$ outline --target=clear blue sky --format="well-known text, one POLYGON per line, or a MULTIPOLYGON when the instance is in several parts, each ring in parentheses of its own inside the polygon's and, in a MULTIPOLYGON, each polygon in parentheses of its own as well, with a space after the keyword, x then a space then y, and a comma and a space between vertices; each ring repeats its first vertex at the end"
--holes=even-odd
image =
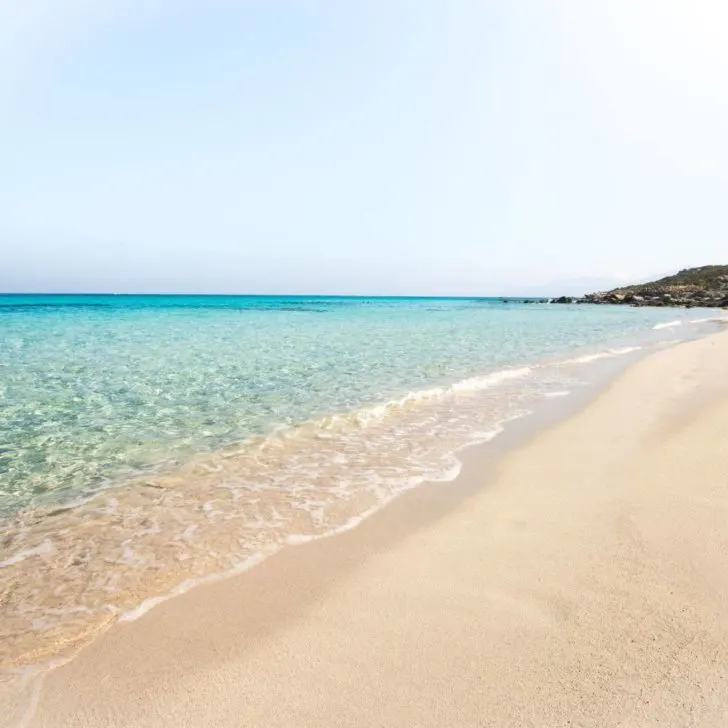
POLYGON ((0 290, 487 294, 526 293, 584 276, 639 278, 690 265, 728 262, 728 6, 720 0, 232 0, 2 0, 0 14, 0 290))

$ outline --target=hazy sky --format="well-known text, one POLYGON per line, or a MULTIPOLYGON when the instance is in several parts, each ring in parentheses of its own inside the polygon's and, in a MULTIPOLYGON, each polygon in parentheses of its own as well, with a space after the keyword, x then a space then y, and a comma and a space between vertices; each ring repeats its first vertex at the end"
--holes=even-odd
POLYGON ((723 0, 121 0, 0 0, 0 290, 40 290, 500 294, 531 290, 534 284, 585 276, 637 278, 686 266, 728 261, 728 4, 723 0))

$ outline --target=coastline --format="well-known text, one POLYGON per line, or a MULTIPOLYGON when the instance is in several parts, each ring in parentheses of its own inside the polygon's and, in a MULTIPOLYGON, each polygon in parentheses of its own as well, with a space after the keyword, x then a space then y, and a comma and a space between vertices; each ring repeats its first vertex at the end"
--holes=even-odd
POLYGON ((47 675, 30 726, 301 725, 408 724, 514 725, 611 724, 628 709, 644 721, 677 719, 682 709, 701 707, 723 717, 728 701, 700 702, 694 688, 673 705, 654 685, 654 667, 669 681, 692 680, 699 665, 716 695, 724 697, 719 667, 725 667, 726 628, 713 606, 725 606, 724 562, 715 521, 724 503, 713 479, 686 501, 686 483, 675 482, 675 472, 690 472, 696 480, 725 466, 717 452, 696 440, 716 443, 716 429, 728 420, 720 363, 728 351, 728 332, 656 352, 633 366, 586 408, 533 437, 537 417, 511 428, 493 443, 464 451, 462 473, 453 483, 426 485, 403 495, 352 531, 282 551, 246 574, 200 587, 162 604, 134 622, 118 624, 68 663, 47 675), (660 473, 671 499, 664 504, 650 469, 668 452, 672 471, 660 473), (699 590, 687 568, 697 560, 717 581, 699 590), (519 436, 529 441, 509 451, 490 474, 493 448, 508 449, 519 436), (690 634, 692 666, 682 664, 678 648, 690 634), (624 642, 630 629, 640 638, 637 643, 624 642), (667 554, 649 548, 651 537, 667 554), (672 544, 691 546, 683 555, 672 544), (657 508, 664 522, 650 515, 657 508), (693 461, 699 452, 702 471, 693 461), (659 593, 666 606, 654 603, 659 593))
MULTIPOLYGON (((643 315, 636 317, 641 324, 630 334, 589 345, 579 335, 580 346, 558 350, 548 337, 563 341, 567 332, 587 330, 599 340, 612 328, 614 311, 564 327, 573 312, 549 335, 549 326, 532 339, 518 336, 519 358, 508 347, 495 355, 502 365, 487 367, 488 356, 468 358, 468 377, 444 382, 432 381, 354 409, 334 412, 210 450, 202 450, 170 468, 139 474, 52 507, 22 509, 3 524, 4 538, 0 550, 0 592, 5 617, 0 624, 0 690, 11 684, 64 662, 116 622, 137 618, 151 607, 201 584, 243 573, 286 546, 332 535, 352 528, 403 493, 430 481, 452 481, 461 470, 460 451, 495 438, 489 458, 503 451, 507 433, 522 431, 514 421, 544 409, 543 400, 567 397, 557 410, 580 399, 584 387, 595 391, 630 362, 655 349, 716 330, 721 319, 685 317, 674 320, 661 316, 646 329, 643 315), (555 349, 542 357, 534 354, 535 349, 555 349)), ((111 450, 118 445, 111 430, 106 438, 111 450)))

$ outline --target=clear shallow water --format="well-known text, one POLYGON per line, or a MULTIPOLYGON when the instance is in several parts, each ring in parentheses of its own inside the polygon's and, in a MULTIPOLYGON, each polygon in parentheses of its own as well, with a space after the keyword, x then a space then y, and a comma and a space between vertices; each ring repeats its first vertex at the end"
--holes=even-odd
POLYGON ((81 642, 119 616, 136 614, 155 599, 212 574, 241 570, 285 544, 325 535, 353 524, 402 491, 428 479, 451 479, 458 470, 457 448, 495 436, 509 419, 525 414, 543 397, 559 395, 582 382, 592 361, 673 336, 706 313, 669 310, 503 303, 499 300, 161 296, 0 296, 0 540, 1 665, 20 665, 45 659, 81 642))
POLYGON ((655 323, 676 318, 674 312, 530 306, 466 300, 340 299, 168 296, 70 296, 26 297, 0 297, 0 514, 7 515, 25 506, 69 498, 142 471, 173 466, 197 452, 315 417, 384 401, 410 391, 448 383, 555 352, 646 329, 655 323))

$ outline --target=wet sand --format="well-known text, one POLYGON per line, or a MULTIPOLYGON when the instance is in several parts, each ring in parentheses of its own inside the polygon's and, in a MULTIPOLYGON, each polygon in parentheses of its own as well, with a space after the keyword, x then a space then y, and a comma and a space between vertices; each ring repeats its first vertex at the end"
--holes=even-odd
POLYGON ((351 532, 285 550, 245 575, 202 587, 164 603, 136 621, 119 624, 43 681, 34 714, 25 723, 31 727, 380 726, 720 726, 728 722, 728 339, 724 333, 655 353, 636 364, 585 408, 508 453, 493 472, 487 447, 467 451, 462 474, 454 483, 435 484, 407 494, 351 532))

